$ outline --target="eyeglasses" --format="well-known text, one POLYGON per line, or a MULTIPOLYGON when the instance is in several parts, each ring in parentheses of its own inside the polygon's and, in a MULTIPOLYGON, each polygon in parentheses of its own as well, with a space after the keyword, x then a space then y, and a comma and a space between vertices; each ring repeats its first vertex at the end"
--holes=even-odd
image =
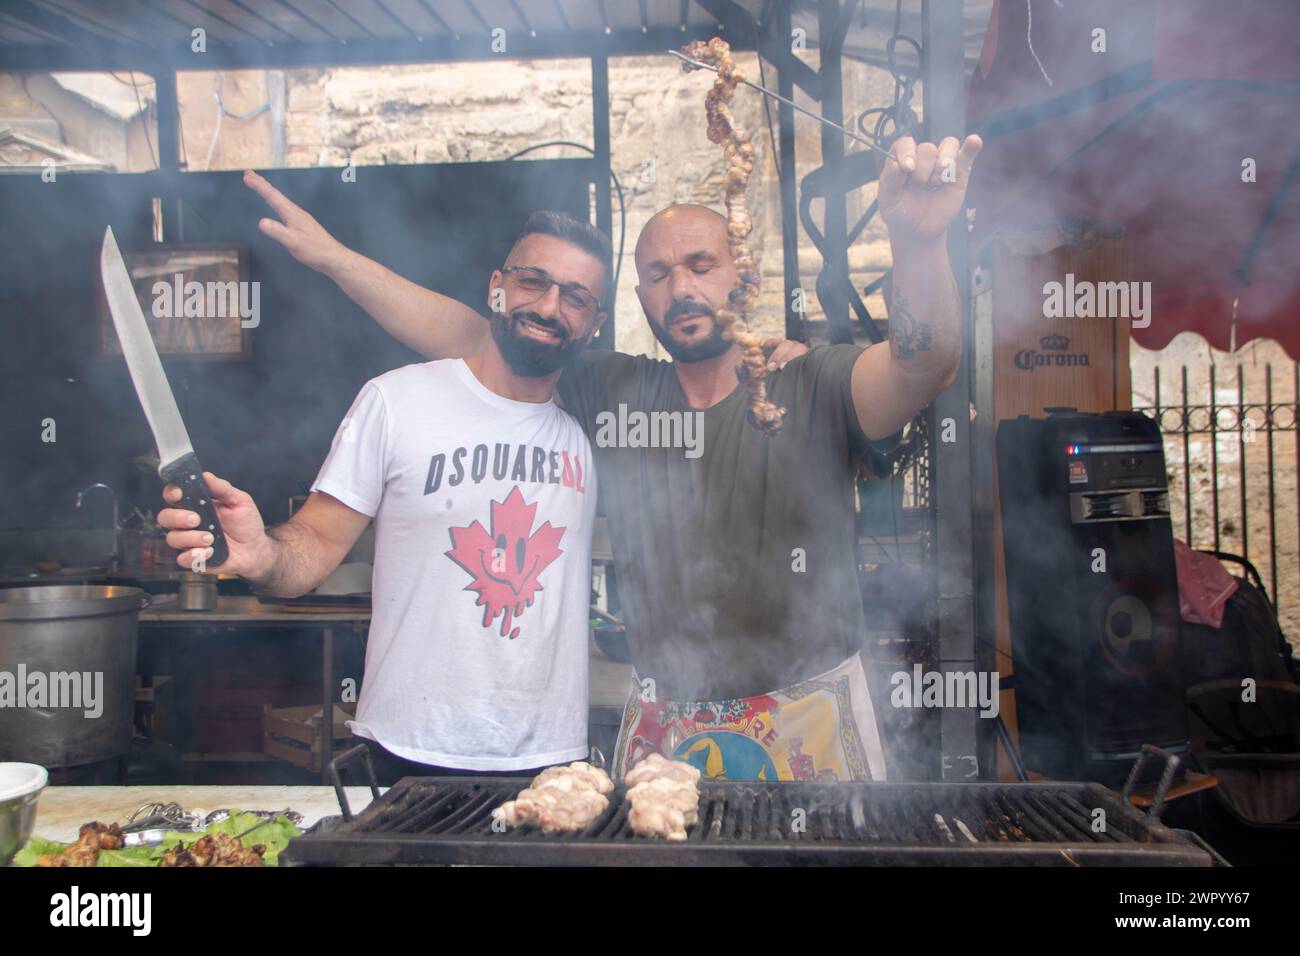
POLYGON ((574 283, 561 283, 542 270, 525 266, 507 266, 500 270, 519 291, 527 295, 527 301, 532 301, 547 294, 553 285, 560 288, 560 303, 562 312, 571 319, 582 320, 589 318, 601 310, 601 302, 581 285, 574 283))

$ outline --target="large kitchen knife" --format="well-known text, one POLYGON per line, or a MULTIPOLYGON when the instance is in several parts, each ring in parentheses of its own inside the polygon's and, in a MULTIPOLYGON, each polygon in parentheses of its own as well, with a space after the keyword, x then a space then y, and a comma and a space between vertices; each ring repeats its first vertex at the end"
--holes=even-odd
POLYGON ((109 226, 104 237, 101 258, 102 280, 113 321, 131 377, 157 445, 159 456, 159 474, 166 483, 179 485, 183 498, 175 507, 196 512, 201 517, 196 529, 213 534, 211 565, 219 565, 227 559, 228 549, 202 474, 203 470, 193 449, 126 266, 109 226))

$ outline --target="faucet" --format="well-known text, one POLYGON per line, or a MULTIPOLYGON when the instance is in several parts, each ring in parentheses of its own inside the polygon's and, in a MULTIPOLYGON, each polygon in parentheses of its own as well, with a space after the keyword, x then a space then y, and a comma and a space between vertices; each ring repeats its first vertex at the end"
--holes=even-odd
POLYGON ((114 533, 112 554, 111 555, 112 569, 116 570, 120 564, 118 533, 120 529, 119 522, 118 499, 116 494, 112 488, 101 482, 97 482, 86 487, 77 492, 75 503, 77 510, 82 507, 84 499, 88 494, 96 489, 102 489, 110 495, 112 503, 112 529, 114 533))

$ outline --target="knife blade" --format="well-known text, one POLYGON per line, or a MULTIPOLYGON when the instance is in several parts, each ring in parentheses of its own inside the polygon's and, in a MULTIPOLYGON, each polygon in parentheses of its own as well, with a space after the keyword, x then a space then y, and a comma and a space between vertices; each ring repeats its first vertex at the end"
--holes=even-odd
POLYGON ((125 264, 110 226, 105 233, 101 255, 101 276, 114 325, 130 375, 159 452, 159 473, 164 482, 179 485, 183 499, 173 507, 197 512, 201 518, 195 530, 207 531, 213 535, 211 565, 220 565, 227 559, 228 548, 202 475, 203 469, 194 451, 125 264))

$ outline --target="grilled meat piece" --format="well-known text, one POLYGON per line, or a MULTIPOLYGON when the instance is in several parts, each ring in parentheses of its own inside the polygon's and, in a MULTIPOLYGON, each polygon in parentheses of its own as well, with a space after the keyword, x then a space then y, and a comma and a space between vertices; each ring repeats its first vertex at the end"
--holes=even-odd
POLYGON ((657 753, 651 753, 625 775, 631 809, 627 820, 635 833, 650 837, 662 837, 675 842, 687 840, 687 828, 698 823, 699 788, 700 771, 689 763, 668 759, 657 753))
POLYGON ((607 794, 613 791, 613 783, 604 771, 584 762, 575 762, 567 766, 547 768, 537 775, 525 790, 493 811, 493 818, 501 820, 512 828, 529 824, 540 827, 547 833, 581 831, 601 815, 609 805, 607 794))
POLYGON ((101 849, 120 849, 123 845, 123 835, 118 823, 104 824, 95 821, 84 825, 79 830, 79 843, 101 849))
POLYGON ((547 786, 538 791, 543 796, 537 805, 536 822, 547 833, 581 831, 602 814, 609 805, 608 797, 591 790, 566 790, 547 786))
POLYGON ((180 843, 166 852, 160 865, 164 867, 248 867, 266 865, 263 857, 266 847, 260 844, 245 848, 240 839, 225 833, 206 834, 187 847, 180 843))
POLYGON ((701 777, 700 770, 685 761, 671 760, 657 753, 651 753, 625 774, 625 782, 629 788, 634 788, 641 783, 661 778, 679 780, 697 785, 701 777))
POLYGON ((628 792, 628 797, 634 806, 648 806, 654 803, 661 804, 683 814, 685 825, 690 826, 698 822, 699 789, 695 783, 666 777, 661 777, 638 784, 628 792))
POLYGON ((688 839, 686 817, 681 811, 654 799, 633 804, 628 817, 629 824, 638 835, 650 837, 662 837, 672 842, 681 842, 688 839))
POLYGON ((217 849, 210 865, 218 867, 249 867, 266 865, 263 857, 266 847, 261 844, 245 847, 240 839, 224 833, 215 834, 217 849))
POLYGON ((609 794, 615 786, 605 771, 586 762, 578 761, 562 767, 549 767, 539 773, 530 785, 535 788, 549 780, 571 775, 577 780, 582 782, 582 789, 590 789, 602 794, 609 794))
POLYGON ((182 843, 178 842, 175 847, 165 852, 159 866, 163 867, 193 867, 199 865, 182 843))
POLYGON ((36 864, 39 867, 96 867, 99 853, 97 848, 92 849, 80 844, 74 844, 57 853, 43 855, 38 858, 36 864))
POLYGON ((80 826, 77 842, 57 853, 43 855, 37 859, 37 867, 97 867, 99 851, 103 849, 119 849, 123 846, 122 831, 117 823, 105 824, 95 821, 80 826))
MULTIPOLYGON (((761 337, 749 331, 747 317, 758 297, 761 275, 745 243, 752 230, 752 221, 747 208, 746 189, 754 167, 754 148, 746 132, 735 123, 729 104, 741 77, 727 42, 715 37, 707 41, 694 41, 682 49, 693 60, 716 67, 717 76, 705 99, 708 140, 723 146, 728 166, 723 180, 729 250, 741 283, 729 294, 728 303, 715 314, 725 337, 739 345, 743 352, 742 362, 737 368, 737 376, 748 392, 749 404, 747 419, 751 425, 769 437, 779 431, 785 410, 767 399, 765 377, 767 372, 761 337)), ((682 64, 686 72, 696 69, 689 64, 682 64)))

